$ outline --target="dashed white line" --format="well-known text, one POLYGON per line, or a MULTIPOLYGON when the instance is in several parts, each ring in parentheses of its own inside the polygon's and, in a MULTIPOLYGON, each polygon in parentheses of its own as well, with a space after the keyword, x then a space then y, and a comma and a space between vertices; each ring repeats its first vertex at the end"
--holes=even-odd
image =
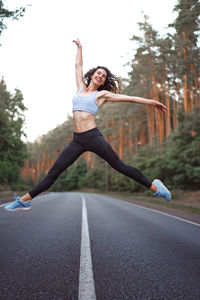
POLYGON ((92 262, 91 254, 90 241, 88 226, 87 211, 85 200, 83 196, 81 196, 82 200, 82 223, 81 244, 81 250, 80 263, 79 284, 79 292, 78 299, 81 300, 96 300, 95 288, 94 283, 93 273, 92 262))

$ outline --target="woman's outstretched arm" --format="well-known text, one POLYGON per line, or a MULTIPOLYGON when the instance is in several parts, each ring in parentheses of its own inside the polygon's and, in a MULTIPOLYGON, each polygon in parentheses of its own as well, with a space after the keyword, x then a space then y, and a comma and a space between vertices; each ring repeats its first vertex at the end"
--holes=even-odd
POLYGON ((77 53, 76 57, 75 66, 76 79, 77 89, 79 90, 86 87, 84 82, 83 81, 83 68, 82 70, 83 65, 82 48, 81 42, 80 42, 78 38, 77 40, 73 40, 73 41, 77 46, 77 53))
POLYGON ((103 96, 105 97, 105 102, 127 102, 140 104, 147 105, 151 105, 163 113, 166 113, 167 111, 167 107, 161 103, 157 101, 150 99, 140 97, 123 95, 124 94, 116 94, 106 91, 105 92, 103 96))

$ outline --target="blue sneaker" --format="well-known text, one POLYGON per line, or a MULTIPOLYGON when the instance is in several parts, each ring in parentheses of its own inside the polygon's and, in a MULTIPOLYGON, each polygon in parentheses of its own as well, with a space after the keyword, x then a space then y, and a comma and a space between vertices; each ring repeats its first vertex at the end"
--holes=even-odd
POLYGON ((25 202, 21 201, 19 196, 15 198, 17 199, 16 200, 8 205, 4 206, 4 209, 8 211, 26 210, 25 211, 32 209, 31 208, 31 201, 27 201, 25 202))
POLYGON ((158 188, 157 192, 153 194, 156 196, 160 196, 162 197, 166 199, 164 200, 170 201, 171 199, 171 193, 169 191, 159 179, 155 179, 153 182, 153 184, 155 184, 158 188))

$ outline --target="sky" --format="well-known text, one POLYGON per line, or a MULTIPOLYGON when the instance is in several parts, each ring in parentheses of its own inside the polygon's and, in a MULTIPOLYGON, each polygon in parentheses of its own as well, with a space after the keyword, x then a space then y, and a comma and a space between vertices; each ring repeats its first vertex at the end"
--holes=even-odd
POLYGON ((26 123, 24 127, 27 137, 23 137, 24 142, 34 142, 36 138, 46 133, 67 120, 68 115, 72 115, 72 98, 76 91, 75 76, 75 68, 76 46, 72 41, 79 38, 83 47, 83 72, 98 65, 106 66, 117 76, 126 77, 129 69, 126 65, 134 56, 135 45, 129 39, 134 35, 140 35, 138 23, 144 20, 143 13, 147 15, 152 26, 162 35, 167 33, 167 27, 175 18, 174 7, 177 1, 173 0, 164 1, 158 0, 142 0, 138 1, 130 0, 103 0, 99 1, 89 0, 75 0, 71 1, 63 0, 4 0, 5 5, 11 10, 22 6, 26 7, 25 15, 17 21, 6 20, 7 29, 0 36, 0 81, 3 76, 8 89, 12 94, 16 88, 20 90, 24 97, 24 103, 27 108, 25 115, 26 123))

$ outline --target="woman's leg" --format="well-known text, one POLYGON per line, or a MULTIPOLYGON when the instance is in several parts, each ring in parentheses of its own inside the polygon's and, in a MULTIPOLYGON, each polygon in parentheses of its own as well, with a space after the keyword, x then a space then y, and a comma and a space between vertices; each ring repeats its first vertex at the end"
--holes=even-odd
POLYGON ((97 154, 110 164, 111 168, 112 167, 121 173, 131 178, 148 188, 151 188, 152 184, 152 182, 147 179, 143 174, 141 171, 134 167, 130 166, 126 164, 122 161, 102 135, 98 135, 93 141, 93 146, 92 144, 91 150, 97 154))
POLYGON ((96 135, 92 140, 92 143, 90 143, 90 148, 89 150, 94 152, 104 159, 106 161, 115 169, 121 173, 133 179, 139 183, 150 189, 150 190, 154 192, 154 195, 163 197, 165 200, 170 201, 171 199, 171 194, 170 192, 164 185, 160 180, 156 179, 152 182, 147 179, 141 171, 134 167, 128 165, 123 162, 111 147, 108 142, 104 139, 103 135, 98 131, 97 130, 96 135))
POLYGON ((71 141, 69 145, 63 150, 50 170, 49 171, 46 177, 37 185, 24 196, 20 199, 24 201, 30 200, 35 197, 42 192, 48 189, 55 181, 62 172, 66 169, 84 152, 84 148, 79 144, 73 141, 71 141))

